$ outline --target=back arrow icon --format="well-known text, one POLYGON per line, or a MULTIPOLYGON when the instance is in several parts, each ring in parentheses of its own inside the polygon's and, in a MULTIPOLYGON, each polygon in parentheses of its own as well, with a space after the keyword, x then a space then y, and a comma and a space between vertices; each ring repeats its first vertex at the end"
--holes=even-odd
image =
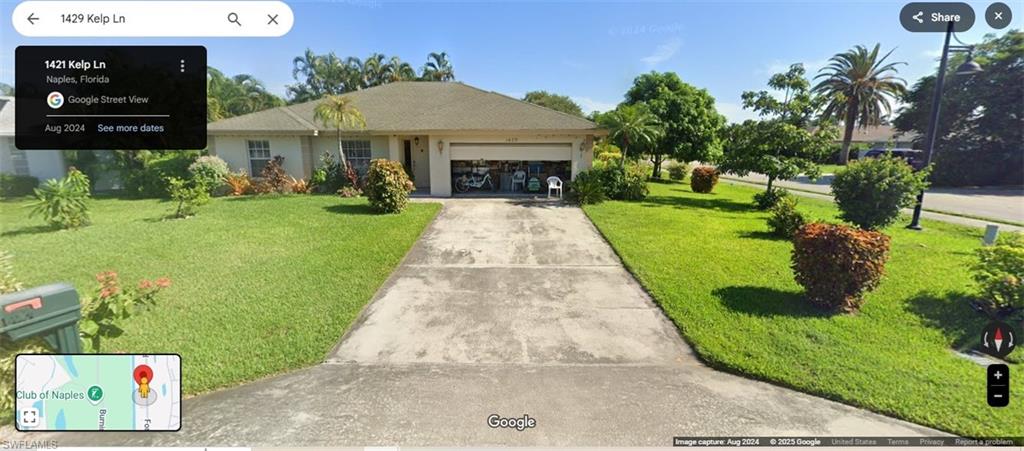
POLYGON ((30 24, 34 25, 35 21, 39 20, 39 18, 34 16, 34 13, 30 13, 30 14, 27 18, 27 19, 30 23, 30 24))

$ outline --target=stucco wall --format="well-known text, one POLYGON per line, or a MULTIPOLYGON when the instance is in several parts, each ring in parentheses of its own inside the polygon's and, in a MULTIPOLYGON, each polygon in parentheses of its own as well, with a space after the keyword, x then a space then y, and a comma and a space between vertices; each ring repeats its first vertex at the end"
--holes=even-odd
POLYGON ((270 156, 284 156, 284 170, 293 177, 300 178, 305 176, 303 164, 301 137, 297 136, 267 136, 253 135, 244 137, 238 136, 218 136, 213 139, 210 148, 211 153, 225 160, 232 171, 248 173, 250 169, 247 140, 270 140, 270 156))
MULTIPOLYGON (((59 150, 27 150, 25 153, 28 164, 29 174, 39 179, 41 182, 49 179, 62 178, 65 174, 66 170, 62 154, 59 150)), ((14 142, 14 137, 0 137, 0 173, 14 174, 14 165, 11 154, 11 150, 16 150, 14 142)))

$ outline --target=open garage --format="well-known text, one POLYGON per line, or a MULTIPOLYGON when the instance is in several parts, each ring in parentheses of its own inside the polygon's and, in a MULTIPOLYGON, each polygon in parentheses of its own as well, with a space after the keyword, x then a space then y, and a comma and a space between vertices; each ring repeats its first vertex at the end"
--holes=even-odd
POLYGON ((452 143, 451 148, 451 176, 453 193, 501 193, 505 194, 546 192, 547 186, 546 180, 553 176, 565 181, 569 180, 571 176, 572 143, 452 143))

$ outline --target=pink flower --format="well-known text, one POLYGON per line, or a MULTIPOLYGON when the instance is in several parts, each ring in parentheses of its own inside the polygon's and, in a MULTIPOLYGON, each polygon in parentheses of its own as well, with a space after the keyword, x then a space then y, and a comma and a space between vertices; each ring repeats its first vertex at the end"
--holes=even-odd
POLYGON ((140 281, 139 286, 138 286, 140 290, 148 290, 152 288, 154 283, 148 280, 144 279, 140 281))
POLYGON ((171 281, 169 278, 165 277, 161 277, 156 280, 156 285, 161 288, 166 288, 170 286, 171 285, 171 281))

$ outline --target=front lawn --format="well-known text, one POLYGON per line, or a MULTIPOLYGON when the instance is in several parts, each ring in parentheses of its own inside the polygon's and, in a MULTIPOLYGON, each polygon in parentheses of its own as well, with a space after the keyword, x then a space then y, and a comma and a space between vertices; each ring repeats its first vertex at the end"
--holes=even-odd
MULTIPOLYGON (((650 184, 651 196, 644 202, 609 202, 584 208, 588 215, 706 363, 715 367, 786 386, 965 436, 1024 436, 1024 410, 1013 400, 1010 407, 997 409, 986 406, 985 368, 955 355, 951 350, 974 342, 985 322, 970 310, 963 297, 974 290, 967 268, 981 239, 981 231, 927 220, 924 233, 905 230, 902 223, 885 230, 894 240, 886 277, 878 289, 867 296, 864 308, 856 315, 825 315, 807 306, 789 268, 791 243, 768 236, 763 213, 751 208, 751 196, 759 190, 725 184, 718 185, 714 194, 695 194, 684 184, 650 184)), ((800 198, 800 209, 814 218, 835 220, 837 211, 831 203, 800 198)), ((1015 377, 1010 391, 1024 394, 1024 377, 1015 377)), ((1024 374, 1019 354, 1011 368, 1014 374, 1024 374)))
POLYGON ((0 202, 0 248, 13 254, 16 275, 28 286, 69 280, 82 292, 92 293, 96 286, 95 274, 107 270, 117 271, 125 285, 143 278, 169 277, 174 285, 158 295, 158 307, 130 319, 123 336, 107 342, 102 352, 173 353, 182 354, 184 391, 189 395, 320 362, 437 213, 439 204, 412 203, 402 215, 373 215, 364 199, 307 196, 220 198, 199 209, 198 217, 165 221, 172 204, 163 201, 106 199, 92 201, 93 225, 74 231, 52 231, 41 227, 42 219, 29 219, 23 202, 0 202))

